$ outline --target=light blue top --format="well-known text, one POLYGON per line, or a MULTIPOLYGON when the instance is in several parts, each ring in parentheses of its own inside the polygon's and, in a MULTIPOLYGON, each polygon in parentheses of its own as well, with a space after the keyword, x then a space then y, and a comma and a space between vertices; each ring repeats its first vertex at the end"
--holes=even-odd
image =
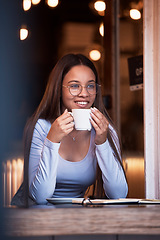
MULTIPOLYGON (((47 135, 49 131, 51 126, 50 122, 43 119, 39 119, 36 124, 34 129, 30 152, 29 163, 29 188, 30 196, 39 204, 46 203, 46 198, 57 197, 71 197, 69 198, 83 197, 85 192, 87 188, 95 182, 97 161, 102 172, 103 183, 106 196, 109 198, 121 198, 126 197, 128 191, 128 187, 126 181, 121 165, 115 157, 113 153, 112 149, 109 144, 108 140, 101 145, 95 145, 94 140, 95 133, 92 128, 91 133, 90 146, 87 154, 83 160, 76 162, 67 161, 60 156, 58 152, 59 151, 60 143, 54 143, 47 139, 47 135)), ((109 125, 110 129, 113 131, 115 140, 117 137, 113 128, 109 125)))

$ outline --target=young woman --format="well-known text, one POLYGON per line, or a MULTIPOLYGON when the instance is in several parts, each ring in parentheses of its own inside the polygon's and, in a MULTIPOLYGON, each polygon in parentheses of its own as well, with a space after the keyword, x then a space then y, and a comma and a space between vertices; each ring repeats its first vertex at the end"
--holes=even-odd
POLYGON ((118 136, 108 115, 102 102, 101 89, 99 80, 96 69, 92 62, 86 56, 79 54, 68 54, 61 58, 53 69, 50 75, 47 87, 41 102, 35 113, 31 118, 26 127, 25 132, 25 169, 27 169, 24 180, 26 189, 28 189, 27 194, 36 204, 46 204, 46 198, 57 197, 75 197, 83 197, 88 187, 94 184, 97 186, 96 197, 102 197, 104 193, 107 198, 119 198, 126 197, 128 190, 127 184, 122 164, 120 146, 118 136), (77 131, 74 127, 73 118, 69 112, 73 109, 91 109, 91 117, 92 131, 77 131))

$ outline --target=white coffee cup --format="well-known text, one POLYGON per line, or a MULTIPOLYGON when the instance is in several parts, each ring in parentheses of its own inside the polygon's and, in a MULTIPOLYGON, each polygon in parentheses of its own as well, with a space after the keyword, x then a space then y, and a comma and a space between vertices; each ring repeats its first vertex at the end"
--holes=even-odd
POLYGON ((86 130, 90 131, 92 127, 91 124, 90 120, 91 116, 90 117, 91 110, 89 109, 72 109, 72 114, 74 121, 75 125, 75 129, 78 130, 86 130))

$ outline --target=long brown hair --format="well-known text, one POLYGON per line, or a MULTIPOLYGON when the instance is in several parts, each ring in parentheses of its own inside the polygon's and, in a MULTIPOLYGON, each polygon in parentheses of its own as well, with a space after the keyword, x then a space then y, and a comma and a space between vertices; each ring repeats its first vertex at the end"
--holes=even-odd
MULTIPOLYGON (((62 92, 62 84, 64 77, 69 71, 73 66, 84 65, 88 67, 92 70, 95 75, 96 79, 96 83, 100 84, 100 82, 97 71, 94 65, 88 58, 81 54, 67 54, 60 59, 55 66, 51 72, 44 95, 36 111, 28 121, 25 128, 24 133, 24 186, 26 199, 28 199, 28 171, 29 157, 32 138, 33 133, 36 122, 40 118, 48 120, 52 123, 58 117, 62 114, 62 100, 61 96, 62 92)), ((111 125, 113 126, 112 122, 103 104, 101 91, 98 91, 93 105, 101 111, 106 117, 111 125)), ((117 150, 120 143, 116 143, 113 139, 113 135, 112 131, 108 131, 108 139, 110 144, 117 159, 121 164, 121 156, 117 150)), ((97 179, 97 184, 98 188, 95 194, 100 196, 103 191, 102 180, 100 176, 101 174, 100 170, 98 170, 97 179)), ((26 204, 27 207, 28 200, 26 204)))

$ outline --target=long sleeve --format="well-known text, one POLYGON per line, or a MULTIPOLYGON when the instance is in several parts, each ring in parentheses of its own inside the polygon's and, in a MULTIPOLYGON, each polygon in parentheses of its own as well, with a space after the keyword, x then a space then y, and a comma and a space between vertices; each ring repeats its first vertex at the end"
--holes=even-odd
MULTIPOLYGON (((109 143, 107 139, 106 142, 101 145, 96 145, 96 154, 98 163, 100 168, 102 172, 103 185, 105 192, 106 196, 109 198, 122 198, 127 196, 128 191, 128 187, 124 173, 121 165, 118 160, 117 160, 109 143)), ((115 131, 114 134, 116 134, 115 131)), ((118 146, 117 146, 118 148, 120 147, 118 146)))
POLYGON ((36 124, 34 129, 30 152, 29 163, 29 190, 31 197, 37 202, 35 203, 41 204, 46 202, 46 198, 52 196, 54 192, 56 183, 56 177, 58 161, 58 157, 59 143, 54 143, 48 140, 46 137, 50 128, 50 123, 45 120, 40 119, 36 124))

